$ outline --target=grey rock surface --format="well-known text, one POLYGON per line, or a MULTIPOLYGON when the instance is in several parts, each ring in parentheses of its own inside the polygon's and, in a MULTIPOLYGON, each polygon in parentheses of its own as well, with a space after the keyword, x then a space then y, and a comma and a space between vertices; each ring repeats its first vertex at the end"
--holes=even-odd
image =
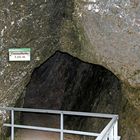
POLYGON ((0 22, 0 29, 1 33, 0 50, 1 57, 0 66, 0 102, 2 106, 14 105, 20 94, 23 90, 25 86, 28 82, 30 78, 30 74, 35 67, 40 64, 50 56, 58 49, 59 49, 58 44, 58 32, 60 24, 61 24, 62 16, 64 9, 64 5, 63 7, 64 2, 48 1, 44 0, 38 1, 35 0, 31 1, 25 0, 27 1, 6 1, 2 0, 0 3, 0 9, 1 9, 0 13, 1 17, 0 22), (31 62, 8 62, 8 48, 31 48, 31 62))
POLYGON ((87 50, 92 53, 94 51, 99 64, 103 65, 109 69, 114 73, 123 81, 133 87, 140 87, 140 4, 139 0, 124 0, 126 1, 118 0, 81 0, 83 1, 77 0, 78 5, 77 9, 77 13, 81 23, 84 28, 84 32, 87 37, 92 45, 92 47, 87 50))

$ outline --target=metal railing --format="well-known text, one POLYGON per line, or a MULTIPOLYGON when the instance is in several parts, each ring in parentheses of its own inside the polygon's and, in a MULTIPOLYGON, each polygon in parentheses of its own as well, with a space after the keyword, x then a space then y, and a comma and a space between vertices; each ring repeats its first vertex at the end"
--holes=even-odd
POLYGON ((6 111, 10 111, 11 115, 11 122, 10 124, 4 123, 3 126, 6 127, 10 127, 11 129, 11 140, 14 140, 15 138, 15 134, 14 129, 16 128, 25 129, 38 130, 42 131, 55 132, 60 133, 60 140, 64 140, 64 134, 72 134, 86 136, 96 137, 96 140, 120 140, 120 136, 118 136, 118 115, 105 114, 97 113, 91 113, 79 112, 65 111, 53 110, 35 109, 24 108, 20 108, 4 107, 6 108, 0 107, 0 110, 6 111), (110 121, 102 131, 101 133, 86 132, 82 131, 68 130, 64 129, 64 115, 76 116, 91 117, 96 118, 100 118, 111 119, 110 121), (15 124, 15 112, 21 112, 36 113, 40 113, 51 114, 60 115, 60 127, 59 129, 55 128, 41 127, 35 126, 23 125, 19 125, 15 124))

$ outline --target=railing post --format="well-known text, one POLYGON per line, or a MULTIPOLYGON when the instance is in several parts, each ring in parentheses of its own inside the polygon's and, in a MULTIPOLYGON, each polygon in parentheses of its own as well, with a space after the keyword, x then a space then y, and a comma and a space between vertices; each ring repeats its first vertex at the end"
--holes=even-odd
POLYGON ((113 140, 114 134, 114 128, 112 127, 109 133, 109 140, 113 140))
POLYGON ((114 125, 114 140, 118 140, 118 120, 116 120, 116 123, 114 125))
POLYGON ((11 140, 14 140, 14 110, 12 108, 11 113, 11 140))
POLYGON ((63 140, 64 138, 63 130, 64 128, 63 129, 64 125, 64 119, 63 112, 61 112, 60 123, 61 134, 60 135, 60 140, 63 140))

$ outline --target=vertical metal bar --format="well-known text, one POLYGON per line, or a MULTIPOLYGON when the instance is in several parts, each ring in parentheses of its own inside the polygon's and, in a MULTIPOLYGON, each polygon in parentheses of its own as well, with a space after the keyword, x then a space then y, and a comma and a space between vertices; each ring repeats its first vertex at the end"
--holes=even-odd
POLYGON ((110 140, 108 138, 110 137, 107 135, 106 134, 102 140, 110 140))
POLYGON ((64 127, 64 123, 63 112, 61 113, 60 124, 61 133, 60 136, 60 140, 63 140, 64 138, 63 131, 64 127))
POLYGON ((11 140, 14 140, 14 110, 11 110, 11 126, 12 124, 11 129, 11 140))
POLYGON ((116 122, 114 126, 114 140, 118 140, 118 120, 116 120, 116 122))
POLYGON ((109 140, 113 140, 114 134, 114 128, 112 127, 109 133, 109 140))

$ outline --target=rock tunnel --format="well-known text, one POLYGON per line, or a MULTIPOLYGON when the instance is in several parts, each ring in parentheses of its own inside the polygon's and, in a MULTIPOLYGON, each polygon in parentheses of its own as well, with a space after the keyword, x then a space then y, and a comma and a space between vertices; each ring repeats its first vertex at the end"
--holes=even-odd
MULTIPOLYGON (((26 89, 22 96, 22 100, 18 103, 17 102, 17 106, 22 104, 23 108, 30 108, 58 110, 77 111, 84 112, 111 113, 118 114, 120 110, 121 98, 122 98, 121 89, 121 84, 119 79, 111 72, 105 68, 99 65, 95 65, 84 62, 68 54, 58 51, 53 55, 45 62, 34 70, 31 77, 30 81, 26 87, 26 89)), ((22 113, 20 119, 21 123, 29 125, 34 124, 42 126, 46 125, 50 125, 58 128, 58 121, 57 117, 39 114, 29 113, 22 113)), ((69 127, 73 129, 88 130, 88 131, 94 128, 94 130, 102 130, 101 124, 98 121, 100 120, 94 120, 78 118, 65 118, 67 127, 69 127)), ((21 134, 24 140, 32 139, 35 133, 37 133, 36 140, 39 136, 43 140, 47 137, 45 133, 29 131, 18 131, 17 138, 19 138, 21 134)), ((67 136, 66 139, 69 138, 69 139, 73 136, 67 136)), ((75 139, 79 139, 76 136, 75 139)), ((50 135, 51 139, 53 139, 50 135)))

